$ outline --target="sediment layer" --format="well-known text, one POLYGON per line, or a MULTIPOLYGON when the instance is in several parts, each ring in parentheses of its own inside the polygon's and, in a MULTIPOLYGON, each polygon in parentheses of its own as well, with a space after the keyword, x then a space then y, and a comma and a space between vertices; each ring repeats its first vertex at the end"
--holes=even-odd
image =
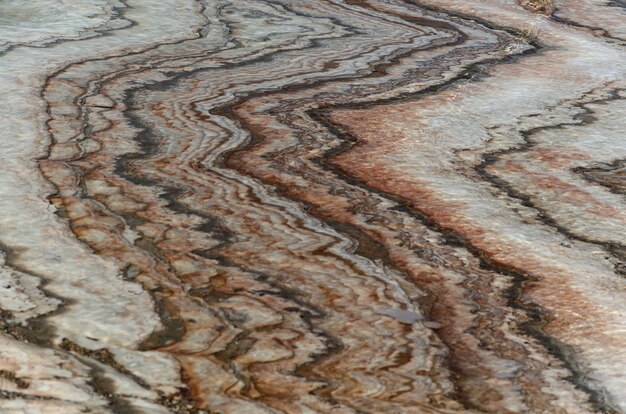
POLYGON ((336 1, 72 1, 53 6, 35 3, 0 5, 0 90, 3 94, 0 187, 1 312, 0 411, 10 413, 566 413, 626 412, 626 297, 624 176, 626 95, 623 5, 592 0, 557 2, 550 14, 534 13, 514 0, 336 1))

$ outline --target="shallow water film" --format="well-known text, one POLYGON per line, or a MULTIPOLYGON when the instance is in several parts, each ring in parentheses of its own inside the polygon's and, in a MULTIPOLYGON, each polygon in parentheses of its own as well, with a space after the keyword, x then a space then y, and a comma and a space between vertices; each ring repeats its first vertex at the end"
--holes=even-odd
POLYGON ((626 413, 626 2, 617 0, 0 0, 0 414, 263 414, 626 413))

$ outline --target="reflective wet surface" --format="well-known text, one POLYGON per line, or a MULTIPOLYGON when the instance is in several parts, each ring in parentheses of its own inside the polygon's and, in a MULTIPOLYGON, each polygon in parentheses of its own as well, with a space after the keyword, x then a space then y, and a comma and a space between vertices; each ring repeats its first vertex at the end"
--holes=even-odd
POLYGON ((626 413, 626 206, 625 202, 626 114, 626 10, 621 1, 403 0, 284 1, 98 0, 0 1, 0 281, 0 412, 5 413, 543 413, 626 413))

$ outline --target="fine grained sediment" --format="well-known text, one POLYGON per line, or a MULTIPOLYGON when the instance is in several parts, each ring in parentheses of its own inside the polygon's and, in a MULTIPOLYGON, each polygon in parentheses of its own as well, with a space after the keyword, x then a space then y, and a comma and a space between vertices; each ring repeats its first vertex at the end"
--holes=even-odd
POLYGON ((626 64, 623 4, 592 0, 556 1, 551 16, 531 12, 514 0, 332 1, 71 1, 50 4, 11 2, 0 4, 0 123, 5 138, 0 141, 0 315, 0 411, 10 413, 496 413, 626 413, 626 270, 624 189, 626 64))

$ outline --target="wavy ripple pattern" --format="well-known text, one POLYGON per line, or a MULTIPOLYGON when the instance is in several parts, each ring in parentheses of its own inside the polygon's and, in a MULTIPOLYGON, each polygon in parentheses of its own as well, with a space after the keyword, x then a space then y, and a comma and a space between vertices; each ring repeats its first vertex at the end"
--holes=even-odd
POLYGON ((0 412, 9 413, 205 414, 210 413, 626 413, 626 257, 624 183, 626 88, 625 11, 618 3, 595 0, 556 1, 552 15, 537 14, 514 0, 302 0, 22 1, 0 2, 0 121, 5 139, 0 140, 0 412))

